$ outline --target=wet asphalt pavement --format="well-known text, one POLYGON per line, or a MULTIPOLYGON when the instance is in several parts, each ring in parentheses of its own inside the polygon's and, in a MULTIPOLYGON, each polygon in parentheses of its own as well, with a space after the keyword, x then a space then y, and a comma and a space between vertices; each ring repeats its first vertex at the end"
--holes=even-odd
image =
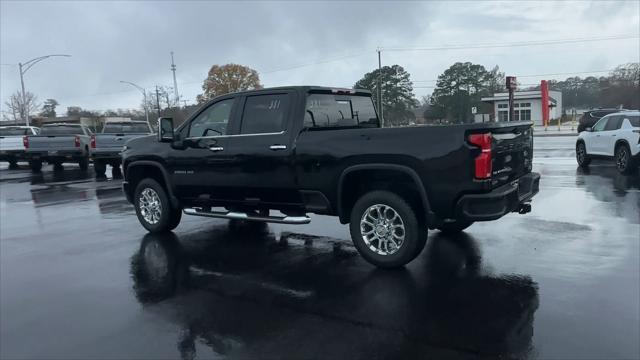
POLYGON ((404 270, 394 271, 377 270, 358 256, 350 242, 347 228, 331 217, 314 216, 311 225, 297 226, 247 224, 185 216, 174 233, 161 236, 146 234, 120 191, 118 179, 99 181, 71 166, 57 174, 47 167, 43 175, 32 176, 28 169, 10 170, 0 164, 0 358, 169 358, 332 358, 367 359, 378 358, 592 358, 640 358, 640 176, 620 176, 611 164, 593 164, 587 172, 577 169, 572 148, 576 137, 535 138, 534 170, 542 174, 540 193, 535 197, 530 215, 511 214, 498 221, 475 224, 460 236, 446 237, 433 230, 423 253, 404 270))

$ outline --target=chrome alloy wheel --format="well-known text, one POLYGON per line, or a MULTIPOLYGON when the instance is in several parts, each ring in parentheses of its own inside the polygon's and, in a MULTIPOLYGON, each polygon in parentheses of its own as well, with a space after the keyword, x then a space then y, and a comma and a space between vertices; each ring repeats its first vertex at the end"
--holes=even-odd
POLYGON ((151 188, 145 188, 140 194, 139 200, 139 204, 140 212, 145 221, 150 224, 154 224, 158 223, 161 217, 162 207, 159 196, 155 190, 151 188))
POLYGON ((405 234, 405 228, 404 223, 397 211, 388 205, 381 204, 377 204, 369 207, 364 213, 360 222, 360 229, 361 235, 366 245, 374 252, 380 255, 391 255, 397 252, 404 242, 405 234))

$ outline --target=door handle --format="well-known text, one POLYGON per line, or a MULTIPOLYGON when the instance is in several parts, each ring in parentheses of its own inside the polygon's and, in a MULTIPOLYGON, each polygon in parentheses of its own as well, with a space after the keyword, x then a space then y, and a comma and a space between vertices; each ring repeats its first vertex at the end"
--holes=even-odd
POLYGON ((614 137, 617 135, 615 134, 610 135, 614 137))
POLYGON ((208 150, 215 152, 223 151, 224 149, 223 147, 219 147, 213 146, 208 148, 210 149, 208 150))
POLYGON ((285 145, 271 145, 269 148, 272 150, 276 151, 279 150, 286 150, 287 148, 287 146, 285 145))

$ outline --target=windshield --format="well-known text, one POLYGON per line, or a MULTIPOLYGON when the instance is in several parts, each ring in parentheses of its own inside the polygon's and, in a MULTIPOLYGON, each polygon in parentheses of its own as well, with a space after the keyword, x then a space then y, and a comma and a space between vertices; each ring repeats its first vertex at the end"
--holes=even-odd
POLYGON ((150 131, 148 125, 145 123, 106 123, 102 132, 103 133, 107 134, 126 133, 149 133, 150 131))
POLYGON ((0 128, 0 136, 16 136, 27 135, 31 135, 30 129, 26 128, 0 128))
POLYGON ((45 136, 56 135, 84 135, 81 127, 76 125, 56 125, 54 126, 46 126, 42 127, 40 134, 45 136))
POLYGON ((304 121, 305 127, 311 128, 342 127, 378 127, 379 123, 371 97, 360 95, 351 95, 347 96, 343 95, 327 94, 311 94, 307 97, 305 119, 304 121))

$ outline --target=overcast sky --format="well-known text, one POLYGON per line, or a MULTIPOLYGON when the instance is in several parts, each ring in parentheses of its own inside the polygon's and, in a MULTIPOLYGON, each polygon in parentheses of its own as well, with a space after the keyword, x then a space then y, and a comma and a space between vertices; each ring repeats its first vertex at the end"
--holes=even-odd
POLYGON ((382 65, 399 64, 411 73, 417 98, 431 93, 435 78, 454 62, 469 61, 490 67, 497 65, 509 75, 520 76, 519 83, 537 83, 540 79, 565 78, 571 74, 522 77, 537 74, 572 73, 609 70, 622 63, 640 62, 640 2, 414 2, 382 1, 268 2, 72 1, 1 1, 0 6, 0 96, 2 103, 21 86, 17 64, 38 56, 55 53, 72 54, 71 58, 48 59, 34 66, 25 76, 26 88, 41 99, 54 98, 60 102, 59 114, 69 105, 98 110, 140 107, 141 94, 118 81, 130 81, 150 89, 155 85, 172 85, 170 50, 175 52, 178 86, 181 97, 193 103, 210 65, 233 62, 257 69, 264 86, 273 86, 306 84, 350 87, 365 73, 377 67, 376 47, 382 47, 382 65), (452 50, 392 51, 391 48, 424 48, 476 44, 511 44, 527 42, 584 38, 597 39, 615 36, 632 36, 636 38, 549 45, 452 50))

